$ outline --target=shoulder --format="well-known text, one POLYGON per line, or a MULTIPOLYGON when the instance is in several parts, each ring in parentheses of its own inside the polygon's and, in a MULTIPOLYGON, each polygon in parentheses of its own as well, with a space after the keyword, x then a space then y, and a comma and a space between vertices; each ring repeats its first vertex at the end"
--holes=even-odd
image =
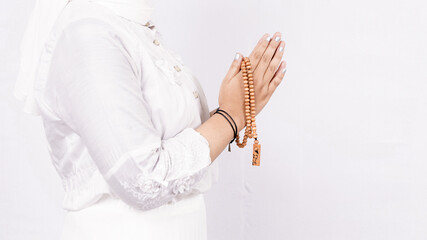
POLYGON ((124 23, 119 17, 100 5, 92 2, 77 2, 71 2, 66 6, 56 22, 51 34, 51 38, 58 44, 68 40, 73 41, 76 45, 81 44, 89 44, 93 41, 109 41, 112 43, 119 43, 126 46, 134 44, 134 38, 130 32, 126 30, 126 27, 124 23))
MULTIPOLYGON (((58 109, 55 102, 57 92, 64 91, 64 86, 72 82, 87 79, 95 72, 106 71, 114 72, 118 74, 128 70, 138 71, 139 53, 135 50, 138 45, 138 43, 123 26, 123 22, 117 16, 102 8, 97 6, 93 3, 87 2, 71 1, 63 10, 56 20, 40 54, 40 59, 37 66, 35 88, 38 101, 43 108, 52 115, 57 113, 58 109)), ((101 78, 91 78, 92 82, 101 81, 101 78)))

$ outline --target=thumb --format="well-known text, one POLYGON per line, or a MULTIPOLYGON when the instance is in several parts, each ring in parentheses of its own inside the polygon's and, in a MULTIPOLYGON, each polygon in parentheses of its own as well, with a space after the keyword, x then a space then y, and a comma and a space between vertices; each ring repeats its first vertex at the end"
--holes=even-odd
POLYGON ((230 80, 237 74, 240 72, 240 68, 243 54, 237 53, 236 54, 230 67, 225 77, 225 79, 230 80))

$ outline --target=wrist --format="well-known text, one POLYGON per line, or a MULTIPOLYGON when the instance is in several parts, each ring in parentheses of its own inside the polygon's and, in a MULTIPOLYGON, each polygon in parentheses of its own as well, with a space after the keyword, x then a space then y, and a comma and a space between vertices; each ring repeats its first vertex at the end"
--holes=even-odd
MULTIPOLYGON (((238 113, 238 112, 226 107, 220 106, 219 108, 227 112, 232 118, 236 124, 237 126, 237 131, 239 132, 245 127, 246 123, 245 116, 243 115, 243 111, 242 113, 238 113)), ((212 111, 212 115, 218 109, 216 108, 212 111)))
POLYGON ((230 114, 233 118, 236 123, 238 129, 238 133, 239 132, 243 129, 246 124, 245 119, 238 114, 236 114, 230 113, 230 114))

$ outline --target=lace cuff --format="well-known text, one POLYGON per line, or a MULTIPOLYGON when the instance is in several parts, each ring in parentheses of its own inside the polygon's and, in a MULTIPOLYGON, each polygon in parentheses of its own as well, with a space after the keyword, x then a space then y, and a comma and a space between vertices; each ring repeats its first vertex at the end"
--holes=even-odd
POLYGON ((182 197, 192 193, 193 187, 197 182, 199 182, 207 170, 207 167, 194 174, 178 179, 167 181, 163 181, 148 179, 144 176, 140 174, 130 181, 128 180, 119 181, 125 191, 134 198, 136 199, 136 203, 129 204, 135 206, 141 210, 150 210, 161 206, 170 202, 174 202, 176 196, 182 197))
MULTIPOLYGON (((126 202, 130 205, 142 210, 147 210, 155 208, 175 200, 178 195, 181 198, 198 190, 193 188, 202 178, 207 171, 211 163, 209 143, 199 132, 192 128, 186 128, 174 137, 170 139, 162 141, 162 150, 157 161, 154 165, 147 164, 147 151, 144 158, 138 158, 133 154, 127 154, 127 158, 120 167, 114 167, 118 170, 111 174, 109 179, 113 192, 120 196, 126 202)), ((158 152, 153 149, 152 154, 158 152)))

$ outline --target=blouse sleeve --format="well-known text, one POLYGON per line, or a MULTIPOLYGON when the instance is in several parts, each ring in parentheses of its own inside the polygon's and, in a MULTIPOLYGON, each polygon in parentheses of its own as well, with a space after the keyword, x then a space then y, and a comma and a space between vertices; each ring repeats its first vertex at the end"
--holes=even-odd
POLYGON ((153 126, 147 104, 141 92, 141 84, 135 74, 136 68, 123 43, 107 24, 97 21, 81 21, 69 25, 58 40, 51 64, 51 77, 59 113, 65 122, 80 136, 93 160, 114 194, 130 205, 143 210, 155 208, 167 203, 178 195, 182 196, 196 190, 192 187, 199 182, 211 163, 209 143, 199 132, 192 128, 186 128, 170 139, 162 139, 160 134, 153 126))

